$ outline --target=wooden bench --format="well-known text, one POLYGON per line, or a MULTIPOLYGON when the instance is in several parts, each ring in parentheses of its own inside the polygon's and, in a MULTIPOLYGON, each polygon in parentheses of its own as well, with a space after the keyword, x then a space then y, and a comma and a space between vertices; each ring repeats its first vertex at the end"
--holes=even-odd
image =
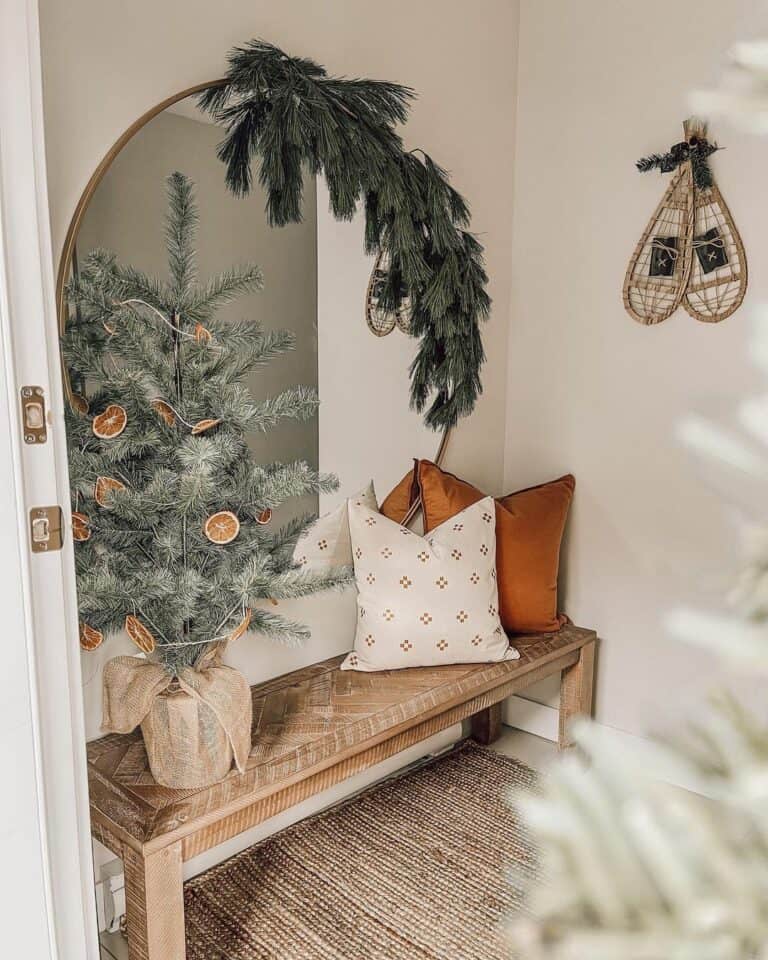
POLYGON ((185 944, 182 863, 327 788, 464 719, 471 718, 471 736, 483 743, 491 743, 501 732, 501 700, 535 682, 561 671, 560 745, 568 746, 566 725, 573 716, 591 712, 593 663, 596 634, 569 624, 557 633, 520 639, 521 659, 503 663, 422 668, 376 673, 340 672, 340 656, 253 687, 253 746, 245 774, 231 773, 224 781, 199 791, 178 791, 157 786, 150 773, 140 733, 107 736, 87 745, 92 834, 124 861, 129 960, 184 960, 185 944))

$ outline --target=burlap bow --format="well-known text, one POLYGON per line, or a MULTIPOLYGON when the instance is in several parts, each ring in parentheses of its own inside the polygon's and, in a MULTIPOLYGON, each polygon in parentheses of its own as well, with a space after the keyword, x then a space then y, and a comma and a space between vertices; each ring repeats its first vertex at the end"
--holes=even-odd
POLYGON ((184 668, 175 680, 160 664, 129 656, 116 657, 106 664, 103 674, 103 727, 107 732, 128 733, 141 725, 152 772, 158 782, 171 787, 195 787, 214 782, 227 774, 233 758, 240 773, 244 772, 251 745, 251 698, 248 683, 238 671, 221 663, 219 648, 207 653, 197 668, 184 668))

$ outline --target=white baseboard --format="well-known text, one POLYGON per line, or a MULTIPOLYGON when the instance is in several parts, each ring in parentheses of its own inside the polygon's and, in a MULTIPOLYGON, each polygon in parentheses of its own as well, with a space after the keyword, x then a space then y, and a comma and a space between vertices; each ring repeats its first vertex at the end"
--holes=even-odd
MULTIPOLYGON (((604 724, 597 723, 597 728, 606 745, 619 747, 624 756, 632 758, 636 767, 651 778, 691 792, 708 795, 705 787, 686 778, 684 773, 675 767, 671 767, 655 750, 650 738, 604 724)), ((557 708, 526 699, 520 696, 512 696, 503 703, 502 719, 504 724, 553 742, 558 742, 559 712, 557 708)))
POLYGON ((558 709, 547 705, 532 701, 520 696, 512 696, 503 702, 502 717, 503 723, 523 731, 554 742, 558 742, 559 713, 558 709))

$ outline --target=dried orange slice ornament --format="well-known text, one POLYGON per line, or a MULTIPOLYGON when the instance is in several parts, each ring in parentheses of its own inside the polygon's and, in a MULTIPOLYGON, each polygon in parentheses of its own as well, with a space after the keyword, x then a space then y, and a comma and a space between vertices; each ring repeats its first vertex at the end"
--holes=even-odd
POLYGON ((87 651, 92 651, 98 648, 102 643, 104 638, 103 633, 83 622, 79 623, 79 641, 81 648, 87 651))
POLYGON ((236 515, 230 511, 220 511, 207 518, 204 527, 204 534, 212 543, 223 545, 232 542, 238 535, 240 528, 240 524, 236 515))
POLYGON ((238 625, 230 634, 228 638, 230 642, 237 640, 246 632, 251 622, 252 612, 250 608, 247 608, 243 619, 238 625))
POLYGON ((147 654, 152 653, 156 646, 156 642, 154 637, 150 631, 144 626, 138 618, 132 615, 128 615, 125 620, 125 630, 130 638, 143 653, 147 654))
POLYGON ((94 497, 97 503, 103 507, 108 507, 110 502, 110 494, 116 491, 126 490, 126 486, 120 481, 110 477, 99 476, 96 481, 94 489, 94 497))
POLYGON ((194 334, 197 343, 209 343, 212 341, 213 337, 212 333, 200 323, 198 322, 195 327, 194 334))
POLYGON ((257 522, 262 525, 266 525, 271 521, 272 517, 272 512, 271 508, 267 508, 259 514, 256 518, 257 522))
POLYGON ((176 421, 176 416, 170 404, 160 398, 156 398, 151 401, 151 406, 168 426, 173 426, 176 421))
POLYGON ((72 529, 73 539, 78 542, 83 542, 90 539, 92 532, 90 528, 88 517, 84 514, 77 512, 72 512, 72 529))
POLYGON ((70 403, 73 409, 82 415, 88 414, 89 409, 89 404, 86 398, 77 394, 72 394, 70 403))
POLYGON ((117 404, 110 404, 103 413, 95 417, 92 424, 92 430, 94 435, 102 439, 112 439, 120 435, 123 431, 127 423, 127 414, 124 408, 117 404))
POLYGON ((193 435, 200 434, 208 430, 221 423, 223 421, 220 419, 204 419, 199 421, 193 426, 191 431, 193 435))

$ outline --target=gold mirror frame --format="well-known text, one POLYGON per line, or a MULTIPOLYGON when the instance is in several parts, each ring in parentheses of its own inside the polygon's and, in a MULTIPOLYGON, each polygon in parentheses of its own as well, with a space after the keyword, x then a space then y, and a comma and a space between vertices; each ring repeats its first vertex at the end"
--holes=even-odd
MULTIPOLYGON (((66 283, 71 271, 77 237, 83 219, 95 192, 112 163, 124 147, 144 126, 161 113, 178 102, 212 87, 223 87, 227 82, 224 78, 194 85, 166 98, 145 112, 124 131, 104 156, 94 171, 77 203, 66 233, 58 268, 56 286, 56 299, 59 334, 65 333, 67 318, 66 283)), ((452 430, 449 426, 442 435, 433 461, 439 466, 442 462, 452 430)), ((70 404, 73 396, 69 376, 62 359, 62 378, 66 400, 70 404)), ((418 501, 412 508, 404 522, 410 521, 417 511, 418 501)), ((365 302, 360 307, 365 310, 365 302)))

